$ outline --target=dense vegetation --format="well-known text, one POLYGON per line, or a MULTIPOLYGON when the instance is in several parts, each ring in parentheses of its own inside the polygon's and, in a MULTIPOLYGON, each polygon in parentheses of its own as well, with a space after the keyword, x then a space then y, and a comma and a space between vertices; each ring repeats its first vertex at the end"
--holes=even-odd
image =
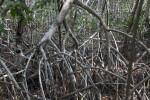
POLYGON ((150 29, 149 16, 150 0, 0 0, 0 76, 0 100, 76 100, 150 100, 150 29))

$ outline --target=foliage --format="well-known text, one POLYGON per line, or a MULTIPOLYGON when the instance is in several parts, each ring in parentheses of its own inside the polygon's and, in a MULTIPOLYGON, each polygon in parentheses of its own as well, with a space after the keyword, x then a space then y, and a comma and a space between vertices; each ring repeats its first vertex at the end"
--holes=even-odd
POLYGON ((1 24, 0 25, 0 37, 2 33, 7 34, 7 30, 5 28, 3 23, 1 24))
POLYGON ((38 0, 40 1, 36 2, 36 7, 38 8, 42 8, 49 4, 53 3, 57 0, 38 0))
POLYGON ((6 9, 10 9, 10 12, 9 12, 12 17, 14 18, 18 18, 22 17, 23 19, 22 23, 24 26, 27 22, 28 21, 32 21, 33 20, 30 14, 32 13, 31 9, 30 11, 26 4, 22 2, 19 0, 15 1, 7 1, 5 2, 6 6, 5 10, 6 9))

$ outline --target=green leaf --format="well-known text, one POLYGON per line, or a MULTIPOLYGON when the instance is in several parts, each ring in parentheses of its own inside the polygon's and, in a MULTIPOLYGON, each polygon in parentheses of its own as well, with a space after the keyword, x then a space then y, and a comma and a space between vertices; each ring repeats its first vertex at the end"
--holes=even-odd
POLYGON ((1 31, 5 34, 9 34, 6 32, 8 31, 4 29, 1 31))
POLYGON ((28 21, 33 21, 33 18, 30 16, 28 16, 27 20, 28 18, 28 21))
POLYGON ((4 24, 0 24, 0 30, 3 29, 4 29, 4 24))
POLYGON ((26 19, 22 20, 22 23, 21 23, 24 27, 27 23, 27 20, 26 19))
POLYGON ((84 18, 83 21, 84 22, 87 20, 84 18))
POLYGON ((16 10, 12 8, 10 12, 12 17, 14 18, 16 15, 16 10))
POLYGON ((2 32, 5 34, 7 34, 7 30, 4 29, 4 24, 0 24, 0 37, 2 32))
POLYGON ((27 15, 28 14, 32 13, 32 11, 30 10, 26 10, 27 15))
POLYGON ((25 10, 29 10, 25 3, 21 2, 19 3, 21 7, 25 10))
POLYGON ((13 5, 15 3, 12 1, 5 1, 6 5, 8 6, 9 5, 13 5))
POLYGON ((16 8, 18 5, 16 2, 12 4, 12 8, 16 8))
POLYGON ((26 13, 25 12, 20 10, 20 14, 25 17, 26 15, 26 13))

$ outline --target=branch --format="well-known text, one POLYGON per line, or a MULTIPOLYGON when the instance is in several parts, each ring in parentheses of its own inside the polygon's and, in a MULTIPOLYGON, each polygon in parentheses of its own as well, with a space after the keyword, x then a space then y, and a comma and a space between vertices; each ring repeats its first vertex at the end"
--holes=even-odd
MULTIPOLYGON (((109 31, 116 32, 120 34, 122 34, 128 37, 128 38, 132 38, 133 40, 133 36, 130 35, 125 32, 123 32, 118 30, 112 29, 107 30, 109 31)), ((138 43, 142 46, 143 46, 143 47, 148 53, 150 56, 150 51, 146 46, 146 45, 142 43, 142 42, 135 38, 138 43)))
POLYGON ((132 79, 132 72, 133 68, 132 70, 133 62, 135 61, 136 47, 136 40, 138 27, 140 15, 142 9, 143 1, 145 0, 140 0, 140 2, 138 4, 137 12, 135 18, 136 19, 134 24, 133 31, 133 39, 131 41, 132 50, 131 51, 131 55, 128 68, 128 76, 126 90, 126 95, 125 100, 129 100, 130 85, 131 84, 133 80, 132 79))
POLYGON ((33 48, 26 53, 25 55, 27 55, 39 47, 43 44, 49 39, 51 39, 52 35, 56 32, 57 27, 62 23, 66 16, 70 8, 74 1, 75 0, 66 0, 66 1, 63 6, 59 14, 56 19, 53 23, 49 29, 45 34, 38 44, 38 45, 33 48))
POLYGON ((13 82, 17 88, 18 89, 22 89, 20 87, 13 76, 13 75, 8 68, 4 62, 0 59, 0 61, 3 66, 7 72, 10 78, 13 82))
POLYGON ((129 96, 141 85, 146 81, 150 79, 150 75, 148 76, 139 83, 129 92, 129 96))
POLYGON ((66 1, 63 6, 59 14, 56 19, 51 26, 48 31, 49 32, 46 32, 44 36, 41 40, 40 42, 44 41, 48 39, 51 39, 52 35, 55 33, 58 26, 59 25, 62 23, 66 16, 68 12, 71 7, 72 3, 73 5, 74 0, 66 0, 66 1))
POLYGON ((105 30, 106 30, 110 29, 108 27, 102 19, 100 15, 99 15, 93 10, 89 7, 81 2, 82 1, 76 0, 75 1, 74 3, 83 8, 93 15, 97 18, 98 18, 105 30))

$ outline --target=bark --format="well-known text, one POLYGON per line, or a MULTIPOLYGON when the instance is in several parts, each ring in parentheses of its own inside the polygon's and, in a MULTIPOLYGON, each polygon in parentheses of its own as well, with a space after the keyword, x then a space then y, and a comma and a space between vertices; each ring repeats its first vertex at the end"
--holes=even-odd
MULTIPOLYGON (((133 25, 133 23, 135 16, 136 11, 138 4, 139 0, 137 0, 137 1, 134 7, 132 14, 132 18, 128 25, 127 33, 129 33, 130 32, 133 25)), ((128 46, 130 39, 126 37, 125 37, 123 51, 124 55, 128 60, 128 54, 129 44, 128 46)))
MULTIPOLYGON (((23 23, 22 25, 24 18, 23 14, 22 16, 21 14, 20 17, 17 28, 16 37, 16 46, 21 44, 22 40, 23 28, 23 23)), ((24 3, 25 3, 25 0, 19 0, 24 3)), ((24 9, 19 9, 22 11, 24 9)))
MULTIPOLYGON (((18 25, 16 31, 16 51, 15 64, 19 65, 20 63, 21 65, 20 61, 21 63, 22 50, 22 46, 21 45, 22 41, 23 37, 22 39, 23 31, 23 27, 24 27, 22 23, 23 23, 24 17, 23 15, 18 16, 20 17, 19 22, 18 20, 18 25)), ((19 0, 24 3, 25 3, 25 0, 19 0)), ((20 8, 17 8, 21 10, 20 11, 24 10, 20 8)))
MULTIPOLYGON (((59 40, 59 44, 60 50, 62 50, 62 46, 61 33, 61 25, 59 25, 58 28, 59 39, 57 40, 59 40)), ((57 0, 58 8, 59 13, 60 12, 62 8, 63 2, 62 0, 57 0)))
POLYGON ((145 25, 148 30, 150 26, 149 23, 149 12, 150 4, 150 0, 147 0, 147 5, 145 13, 145 25))
POLYGON ((129 98, 130 86, 132 79, 132 69, 133 63, 135 59, 135 55, 136 51, 135 49, 136 45, 136 40, 137 34, 138 26, 140 15, 142 9, 143 1, 145 0, 140 0, 138 4, 137 12, 135 18, 136 19, 134 24, 133 31, 134 35, 133 33, 133 38, 131 42, 132 51, 131 52, 131 57, 129 62, 128 71, 128 76, 126 90, 126 95, 125 100, 129 100, 128 96, 129 98))

